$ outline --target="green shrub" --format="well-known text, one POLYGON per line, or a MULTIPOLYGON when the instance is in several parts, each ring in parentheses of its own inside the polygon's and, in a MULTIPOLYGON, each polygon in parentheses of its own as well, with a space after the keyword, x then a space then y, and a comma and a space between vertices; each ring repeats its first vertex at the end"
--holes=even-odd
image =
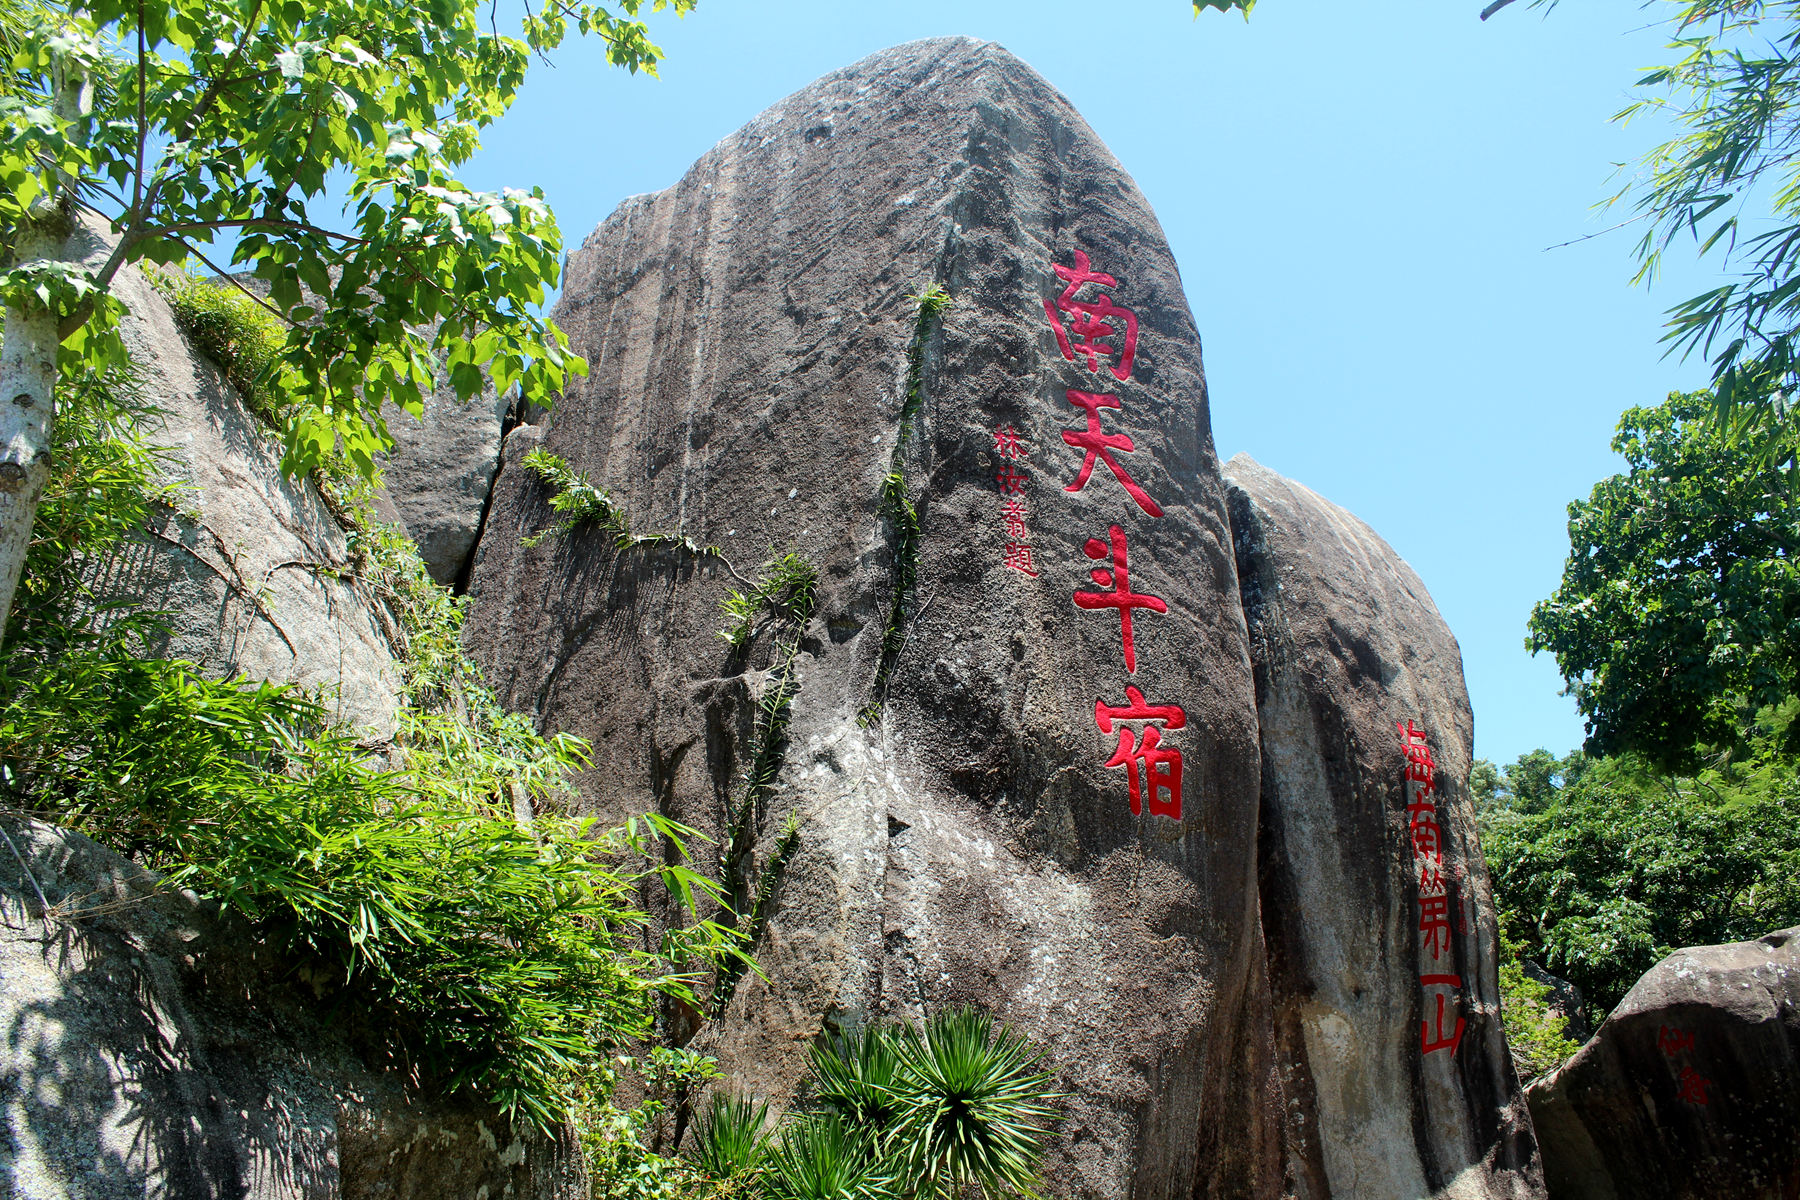
POLYGON ((1796 762, 1764 744, 1762 757, 1685 776, 1669 776, 1633 757, 1592 759, 1577 755, 1560 761, 1538 751, 1506 771, 1506 786, 1494 795, 1481 821, 1481 837, 1503 923, 1523 953, 1574 984, 1603 1017, 1650 967, 1678 947, 1744 940, 1800 923, 1800 782, 1796 762))
POLYGON ((692 1159, 714 1174, 730 1163, 733 1177, 753 1178, 765 1200, 873 1200, 878 1197, 1038 1196, 1038 1167, 1058 1113, 1051 1075, 1042 1068, 1042 1053, 1013 1031, 977 1009, 959 1008, 931 1015, 917 1031, 902 1025, 868 1027, 860 1035, 822 1039, 811 1048, 810 1108, 792 1113, 760 1158, 752 1157, 748 1101, 716 1099, 713 1118, 698 1125, 692 1159))
POLYGON ((133 423, 144 414, 128 378, 64 379, 53 474, 0 662, 0 792, 8 806, 88 833, 242 915, 300 976, 325 989, 370 1047, 410 1071, 451 1088, 467 1086, 528 1122, 557 1122, 606 1078, 610 1055, 654 1035, 659 996, 701 1005, 693 990, 734 948, 737 935, 697 914, 719 895, 679 854, 691 831, 655 816, 610 831, 559 814, 554 801, 566 774, 587 760, 578 738, 540 735, 523 717, 503 711, 458 646, 463 607, 428 578, 410 540, 368 518, 369 489, 347 493, 355 584, 387 611, 407 679, 396 744, 384 758, 331 726, 320 700, 288 685, 204 678, 190 663, 150 658, 144 648, 157 614, 99 604, 84 581, 95 557, 115 551, 182 494, 160 482, 160 456, 138 444, 133 423), (685 929, 653 924, 641 908, 651 888, 672 892, 694 918, 685 929), (518 799, 539 810, 527 824, 514 817, 518 799))
POLYGON ((287 327, 281 319, 236 287, 221 282, 153 270, 145 276, 170 304, 177 324, 193 345, 219 368, 253 415, 275 432, 283 429, 286 404, 275 378, 287 340, 287 327))
POLYGON ((1565 1035, 1566 1019, 1550 1007, 1551 987, 1528 976, 1516 946, 1502 936, 1499 982, 1505 1036, 1524 1083, 1558 1068, 1578 1051, 1581 1045, 1565 1035))

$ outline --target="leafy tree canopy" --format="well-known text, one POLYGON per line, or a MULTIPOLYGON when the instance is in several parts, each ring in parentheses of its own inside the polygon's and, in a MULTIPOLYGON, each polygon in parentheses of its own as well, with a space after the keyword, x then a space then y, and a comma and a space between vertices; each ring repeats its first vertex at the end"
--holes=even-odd
POLYGON ((1552 652, 1587 722, 1591 754, 1635 751, 1663 765, 1692 767, 1706 751, 1740 747, 1756 728, 1758 711, 1783 703, 1800 688, 1800 502, 1779 468, 1708 419, 1710 396, 1673 393, 1664 405, 1627 411, 1613 444, 1630 468, 1596 485, 1589 499, 1569 505, 1571 551, 1559 589, 1531 613, 1528 649, 1552 652))
MULTIPOLYGON (((528 395, 547 400, 579 364, 562 337, 532 311, 559 277, 560 235, 539 193, 474 191, 453 174, 477 147, 477 133, 511 105, 531 55, 555 48, 572 25, 607 38, 611 61, 634 70, 653 68, 660 54, 635 16, 646 0, 619 0, 619 16, 598 5, 554 3, 527 16, 519 36, 499 36, 477 0, 394 6, 372 0, 132 0, 104 0, 78 10, 43 10, 32 27, 14 31, 16 87, 0 100, 0 241, 15 253, 21 231, 47 220, 54 202, 107 217, 119 241, 96 271, 49 257, 15 261, 0 279, 6 304, 48 306, 65 336, 98 364, 119 359, 115 304, 103 298, 118 269, 132 261, 170 262, 233 238, 231 258, 270 282, 269 306, 294 324, 281 365, 284 389, 298 400, 286 430, 289 468, 316 467, 339 441, 365 473, 385 440, 378 407, 387 399, 416 414, 431 381, 435 348, 460 393, 473 394, 485 363, 501 389, 518 383, 528 395), (347 177, 347 228, 319 210, 330 179, 347 177), (441 319, 432 347, 413 329, 441 319), (302 302, 303 287, 325 300, 321 312, 302 302)), ((693 0, 652 0, 651 8, 690 9, 693 0)))
POLYGON ((1636 757, 1588 759, 1578 753, 1559 761, 1540 749, 1505 771, 1502 795, 1481 814, 1481 836, 1503 925, 1522 953, 1577 985, 1602 1013, 1613 1008, 1642 974, 1677 947, 1746 940, 1800 921, 1800 779, 1794 762, 1763 743, 1749 762, 1690 776, 1667 777, 1636 757))

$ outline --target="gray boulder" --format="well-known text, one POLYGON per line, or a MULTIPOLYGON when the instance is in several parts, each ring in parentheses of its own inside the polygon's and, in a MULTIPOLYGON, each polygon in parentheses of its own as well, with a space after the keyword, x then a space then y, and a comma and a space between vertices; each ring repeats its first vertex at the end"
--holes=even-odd
POLYGON ((469 643, 506 702, 595 744, 583 803, 609 818, 654 806, 712 836, 733 890, 769 886, 774 905, 755 951, 768 980, 749 976, 702 1041, 750 1089, 791 1097, 816 1034, 968 1000, 992 1009, 1043 1045, 1071 1098, 1050 1168, 1058 1195, 1270 1197, 1280 1194, 1279 1110, 1269 1055, 1255 876, 1258 749, 1250 666, 1197 334, 1167 245, 1146 199, 1065 98, 996 45, 946 38, 891 49, 817 81, 725 139, 668 191, 626 200, 572 257, 555 318, 592 366, 539 426, 513 431, 472 572, 469 643), (820 569, 816 613, 796 641, 766 618, 741 653, 719 638, 721 601, 772 552, 798 551, 820 569), (636 532, 688 537, 703 553, 666 541, 623 548, 599 528, 524 546, 551 522, 544 487, 518 464, 538 444, 614 492, 636 532), (760 760, 758 700, 790 678, 798 685, 784 733, 760 760), (916 296, 936 283, 955 301, 915 342, 916 296), (915 551, 883 489, 896 468, 919 525, 915 551), (773 759, 774 787, 746 789, 744 773, 773 759), (780 834, 789 813, 801 823, 791 859, 780 834), (1117 609, 1120 593, 1162 605, 1117 609))
POLYGON ((1478 846, 1469 792, 1472 722, 1458 647, 1418 577, 1364 522, 1240 454, 1226 468, 1244 608, 1250 632, 1262 739, 1261 890, 1277 1049, 1286 1099, 1288 1168, 1296 1197, 1530 1197, 1543 1195, 1529 1118, 1509 1057, 1500 1020, 1492 891, 1478 846), (1401 726, 1418 732, 1409 755, 1401 726))
POLYGON ((0 1196, 15 1200, 436 1200, 447 1197, 512 1196, 522 1200, 586 1200, 585 1175, 573 1141, 513 1131, 498 1114, 477 1103, 421 1095, 396 1077, 370 1070, 345 1040, 296 997, 295 983, 244 928, 85 837, 35 822, 0 825, 12 843, 0 850, 0 1196))
POLYGON ((1645 974, 1584 1047, 1560 1069, 1533 1083, 1526 1093, 1542 1148, 1545 1175, 1555 1200, 1771 1200, 1800 1194, 1800 927, 1773 933, 1755 941, 1678 950, 1645 974))
MULTIPOLYGON (((324 693, 338 720, 381 738, 392 733, 401 678, 383 625, 386 610, 353 581, 344 532, 308 479, 281 477, 279 450, 210 361, 195 352, 180 333, 168 305, 136 270, 126 269, 115 280, 115 293, 127 306, 122 335, 141 375, 144 394, 164 414, 144 434, 145 441, 172 449, 171 470, 184 487, 179 510, 166 512, 158 525, 107 557, 87 564, 88 577, 99 595, 167 613, 168 631, 151 652, 191 660, 215 678, 241 674, 255 680, 290 681, 324 693)), ((99 255, 106 243, 91 231, 81 231, 85 253, 99 255)))
POLYGON ((432 579, 448 588, 459 585, 470 562, 499 463, 503 425, 511 405, 484 377, 482 392, 466 401, 459 400, 445 379, 425 398, 423 418, 415 418, 388 405, 383 414, 395 444, 383 458, 381 502, 385 516, 404 527, 416 542, 432 579))

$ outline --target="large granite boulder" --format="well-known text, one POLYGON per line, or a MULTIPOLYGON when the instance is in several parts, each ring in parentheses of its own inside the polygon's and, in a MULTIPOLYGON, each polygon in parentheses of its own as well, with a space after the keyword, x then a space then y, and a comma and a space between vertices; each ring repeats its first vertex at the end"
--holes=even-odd
POLYGON ((1645 974, 1584 1047, 1563 1067, 1532 1084, 1527 1094, 1554 1200, 1781 1200, 1800 1195, 1800 927, 1746 942, 1678 950, 1645 974))
POLYGON ((767 981, 749 975, 703 1041, 746 1086, 779 1099, 792 1094, 815 1034, 965 1000, 990 1008, 1045 1046, 1071 1101, 1050 1168, 1059 1195, 1275 1197, 1281 1172, 1256 896, 1257 718, 1223 488, 1211 440, 1200 344, 1166 241, 1143 195, 1064 97, 997 45, 943 38, 878 53, 791 96, 718 145, 668 191, 626 200, 572 257, 555 318, 592 365, 540 426, 513 432, 472 572, 469 642, 507 703, 594 741, 584 803, 608 817, 657 807, 714 837, 733 891, 773 898, 756 950, 767 981), (800 631, 765 613, 740 649, 719 637, 721 601, 771 555, 794 551, 819 568, 815 610, 800 631), (627 545, 598 526, 525 545, 552 522, 545 488, 519 461, 540 445, 612 492, 636 533, 685 538, 627 545), (755 705, 799 687, 773 736, 755 705), (920 322, 921 294, 938 285, 954 302, 920 322), (801 823, 791 858, 781 831, 790 813, 801 823))
POLYGON ((1251 639, 1262 740, 1261 892, 1278 1054, 1287 1106, 1287 1164, 1296 1197, 1380 1200, 1404 1197, 1526 1197, 1543 1195, 1529 1122, 1500 1021, 1493 908, 1467 784, 1471 764, 1472 720, 1458 646, 1418 577, 1369 526, 1305 488, 1239 454, 1226 466, 1239 575, 1251 639))
POLYGON ((11 845, 0 847, 0 1184, 8 1200, 437 1200, 447 1197, 512 1196, 520 1200, 586 1200, 585 1175, 573 1140, 513 1131, 498 1114, 476 1103, 423 1096, 393 1076, 370 1071, 340 1035, 297 997, 303 992, 245 929, 83 836, 29 821, 0 824, 11 845))
MULTIPOLYGON (((171 450, 171 472, 183 486, 179 509, 166 511, 158 525, 87 568, 91 584, 102 597, 164 612, 169 632, 151 647, 152 653, 191 660, 212 676, 295 682, 322 693, 339 721, 381 738, 392 732, 400 682, 380 603, 354 583, 344 531, 308 479, 282 477, 279 450, 212 363, 192 349, 177 327, 169 305, 139 273, 129 267, 116 278, 113 291, 129 307, 121 329, 148 400, 163 413, 143 434, 145 441, 171 450)), ((83 253, 102 256, 107 242, 92 230, 81 230, 83 253)))

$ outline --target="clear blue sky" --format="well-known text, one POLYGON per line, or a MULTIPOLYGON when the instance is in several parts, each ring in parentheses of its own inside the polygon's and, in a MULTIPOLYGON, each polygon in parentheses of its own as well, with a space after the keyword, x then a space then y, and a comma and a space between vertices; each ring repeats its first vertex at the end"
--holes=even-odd
POLYGON ((652 19, 668 58, 657 80, 606 69, 597 44, 569 45, 528 80, 518 106, 488 136, 467 177, 480 187, 542 185, 573 247, 626 195, 668 187, 706 149, 782 96, 877 49, 914 38, 960 33, 1001 42, 1069 96, 1150 197, 1172 244, 1205 345, 1215 434, 1222 459, 1243 450, 1363 517, 1420 573, 1461 643, 1476 716, 1476 754, 1503 762, 1541 745, 1561 753, 1579 744, 1582 726, 1549 658, 1522 650, 1528 609, 1554 588, 1567 550, 1565 505, 1619 465, 1607 446, 1621 410, 1703 382, 1704 366, 1661 358, 1662 309, 1707 283, 1685 254, 1652 292, 1628 287, 1633 228, 1550 251, 1621 219, 1592 207, 1615 186, 1614 167, 1661 139, 1655 124, 1611 125, 1641 68, 1661 61, 1662 36, 1635 0, 1565 4, 1546 18, 1521 3, 1482 24, 1477 0, 1263 0, 1251 21, 1210 13, 1195 21, 1186 0, 1129 0, 1107 4, 998 0, 893 4, 703 0, 688 19, 652 19))

